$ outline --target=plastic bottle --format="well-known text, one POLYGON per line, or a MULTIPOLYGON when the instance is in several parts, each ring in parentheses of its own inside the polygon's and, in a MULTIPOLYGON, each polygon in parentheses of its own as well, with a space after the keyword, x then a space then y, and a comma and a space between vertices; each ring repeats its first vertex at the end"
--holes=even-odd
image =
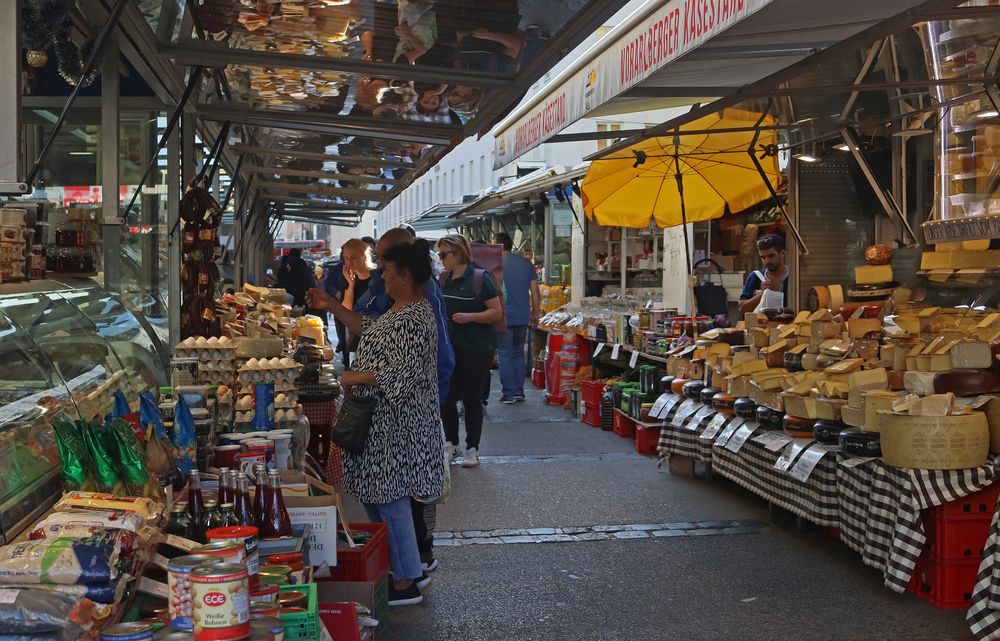
POLYGON ((191 525, 191 539, 200 542, 204 542, 206 528, 204 508, 204 501, 201 488, 199 470, 193 469, 189 472, 188 491, 187 511, 190 517, 191 525))
POLYGON ((260 527, 261 538, 272 538, 289 537, 293 534, 289 515, 283 500, 280 478, 277 470, 268 470, 268 481, 265 491, 265 515, 260 527))
POLYGON ((236 474, 236 499, 234 507, 234 513, 238 521, 239 525, 257 527, 258 523, 250 496, 249 481, 245 473, 240 472, 236 474))

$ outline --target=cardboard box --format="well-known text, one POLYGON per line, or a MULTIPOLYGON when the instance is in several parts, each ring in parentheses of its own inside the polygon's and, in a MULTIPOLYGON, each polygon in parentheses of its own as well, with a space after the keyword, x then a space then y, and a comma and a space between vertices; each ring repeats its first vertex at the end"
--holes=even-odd
POLYGON ((375 608, 376 589, 378 584, 373 582, 354 582, 325 580, 320 577, 315 577, 317 585, 317 597, 319 603, 328 604, 350 602, 356 602, 367 607, 374 612, 375 608))
POLYGON ((733 272, 737 271, 737 262, 740 257, 735 255, 728 255, 712 254, 710 259, 714 261, 726 272, 733 272))

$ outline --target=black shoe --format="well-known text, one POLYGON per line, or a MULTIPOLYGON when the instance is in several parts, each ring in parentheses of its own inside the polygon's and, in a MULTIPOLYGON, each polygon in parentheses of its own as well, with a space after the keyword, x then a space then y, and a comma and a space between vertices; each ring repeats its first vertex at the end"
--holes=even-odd
POLYGON ((419 590, 424 590, 429 586, 431 582, 431 578, 425 571, 419 579, 415 580, 415 584, 419 590))
POLYGON ((516 402, 525 402, 525 398, 524 394, 516 394, 514 395, 513 396, 513 401, 516 402))
POLYGON ((423 597, 420 592, 420 590, 414 582, 408 587, 398 591, 391 583, 389 587, 389 606, 393 607, 398 606, 418 605, 423 602, 423 597))
POLYGON ((422 568, 424 572, 433 572, 438 568, 439 564, 436 558, 432 555, 421 555, 422 568))

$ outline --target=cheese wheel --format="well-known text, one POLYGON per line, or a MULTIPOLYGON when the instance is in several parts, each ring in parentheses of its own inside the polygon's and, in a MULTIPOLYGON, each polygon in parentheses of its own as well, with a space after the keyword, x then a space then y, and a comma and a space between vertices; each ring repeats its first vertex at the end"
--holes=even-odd
POLYGON ((829 309, 830 301, 829 289, 825 286, 819 285, 810 289, 808 293, 807 303, 809 311, 816 311, 820 309, 829 309))
POLYGON ((784 352, 783 357, 783 364, 784 368, 790 371, 799 371, 803 369, 802 363, 804 354, 800 352, 799 353, 789 352, 784 352))
POLYGON ((981 411, 966 415, 942 416, 915 416, 890 413, 882 418, 881 445, 884 462, 893 467, 943 470, 973 468, 984 464, 989 451, 990 435, 986 417, 981 411))
POLYGON ((671 393, 678 395, 682 395, 684 385, 689 382, 689 379, 679 378, 675 378, 671 383, 671 393))
POLYGON ((905 370, 889 370, 887 373, 888 387, 890 390, 899 391, 905 389, 905 370))
POLYGON ((933 391, 938 394, 951 392, 959 396, 974 396, 994 392, 1000 389, 1000 374, 994 370, 950 370, 937 373, 933 378, 933 391))
POLYGON ((802 354, 801 365, 804 370, 811 371, 816 371, 823 368, 819 363, 819 355, 807 353, 806 354, 802 354))
POLYGON ((843 289, 839 284, 832 284, 827 287, 829 294, 829 308, 835 312, 843 306, 845 301, 843 289))

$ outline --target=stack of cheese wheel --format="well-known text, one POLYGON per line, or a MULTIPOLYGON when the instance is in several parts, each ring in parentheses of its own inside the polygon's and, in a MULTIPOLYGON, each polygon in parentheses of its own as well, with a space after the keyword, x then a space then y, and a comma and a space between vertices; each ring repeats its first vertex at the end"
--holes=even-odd
POLYGON ((894 281, 891 263, 892 257, 892 251, 887 245, 871 245, 865 251, 865 265, 855 267, 855 283, 848 291, 847 297, 849 302, 858 303, 870 303, 881 302, 889 298, 898 284, 894 281))
POLYGON ((894 467, 945 470, 977 467, 985 463, 989 451, 990 435, 986 417, 982 412, 975 411, 970 414, 939 416, 916 416, 891 413, 884 416, 881 429, 881 445, 883 458, 886 464, 894 467))

